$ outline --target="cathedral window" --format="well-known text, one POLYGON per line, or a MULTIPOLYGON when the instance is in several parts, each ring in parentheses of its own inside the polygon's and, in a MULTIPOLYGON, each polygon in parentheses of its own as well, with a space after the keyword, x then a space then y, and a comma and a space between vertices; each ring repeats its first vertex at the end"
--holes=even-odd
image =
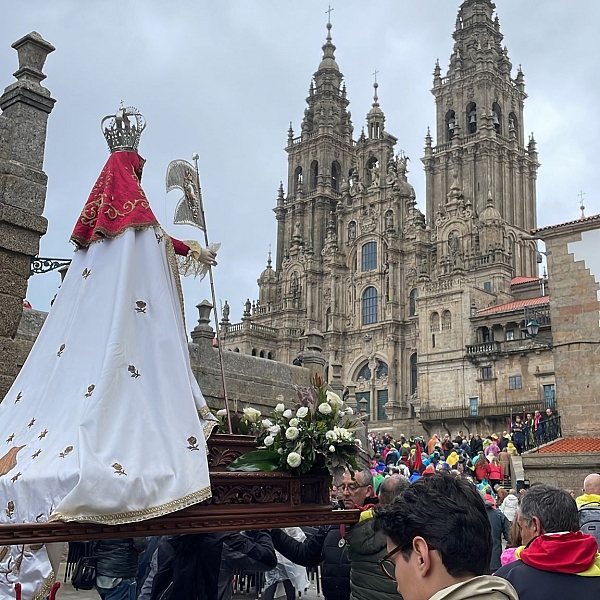
POLYGON ((493 103, 492 108, 492 112, 491 114, 494 127, 497 134, 502 135, 502 114, 501 109, 498 103, 493 103))
POLYGON ((415 316, 416 314, 416 306, 417 290, 416 288, 412 290, 411 291, 409 297, 409 316, 415 316))
POLYGON ((252 356, 257 356, 257 350, 253 348, 251 352, 252 356))
POLYGON ((446 310, 445 310, 442 315, 442 321, 441 319, 442 329, 444 331, 451 330, 452 328, 452 320, 450 311, 446 310))
POLYGON ((272 352, 268 352, 267 357, 267 359, 272 360, 274 359, 274 353, 272 352))
POLYGON ((378 360, 377 363, 376 375, 377 379, 379 379, 383 377, 388 375, 389 369, 388 365, 384 361, 378 360))
POLYGON ((331 166, 331 186, 333 191, 339 192, 341 183, 341 168, 338 162, 334 161, 331 166))
POLYGON ((437 312, 433 312, 430 316, 430 330, 431 332, 435 332, 439 331, 440 327, 440 317, 438 313, 437 312))
POLYGON ((301 190, 302 186, 303 178, 303 173, 302 168, 303 167, 299 166, 295 169, 294 176, 294 193, 296 194, 301 190))
POLYGON ((361 250, 362 254, 362 271, 364 272, 376 269, 377 267, 377 242, 368 242, 363 245, 361 250))
POLYGON ((235 348, 234 351, 235 352, 239 353, 240 352, 239 348, 235 348))
POLYGON ((411 355, 410 360, 410 394, 412 395, 416 394, 418 385, 418 379, 417 354, 416 352, 411 355))
POLYGON ((262 349, 259 354, 260 359, 261 358, 265 358, 265 353, 262 349))
POLYGON ((371 380, 371 371, 367 362, 359 371, 357 375, 357 379, 371 380))
POLYGON ((456 115, 454 109, 447 112, 445 121, 446 125, 447 137, 446 135, 447 142, 453 139, 456 126, 456 115))
POLYGON ((522 389, 522 376, 520 375, 516 375, 514 376, 509 376, 509 389, 512 390, 522 389))
POLYGON ((485 380, 489 380, 493 379, 493 371, 492 366, 483 366, 481 369, 481 379, 485 380))
POLYGON ((378 296, 377 291, 372 285, 364 291, 363 295, 362 318, 363 325, 368 325, 377 323, 378 319, 378 296))
POLYGON ((319 169, 318 161, 314 160, 311 164, 310 169, 310 189, 311 191, 316 189, 318 181, 319 169))
POLYGON ((469 134, 474 134, 477 130, 477 107, 476 103, 472 102, 467 106, 466 113, 467 118, 468 130, 469 134))

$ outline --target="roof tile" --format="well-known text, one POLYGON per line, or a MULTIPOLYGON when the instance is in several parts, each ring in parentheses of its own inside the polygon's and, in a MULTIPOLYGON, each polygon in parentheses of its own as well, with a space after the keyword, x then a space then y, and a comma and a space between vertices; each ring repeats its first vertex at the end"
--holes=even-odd
POLYGON ((522 309, 533 306, 540 306, 549 304, 549 296, 541 296, 537 297, 515 301, 504 304, 491 307, 477 311, 477 315, 485 315, 512 311, 522 309))
POLYGON ((519 285, 524 283, 537 282, 541 279, 537 277, 530 277, 518 276, 513 278, 510 282, 511 286, 519 285))
POLYGON ((568 439, 561 439, 551 443, 539 449, 539 453, 577 453, 600 452, 600 438, 572 438, 568 439))

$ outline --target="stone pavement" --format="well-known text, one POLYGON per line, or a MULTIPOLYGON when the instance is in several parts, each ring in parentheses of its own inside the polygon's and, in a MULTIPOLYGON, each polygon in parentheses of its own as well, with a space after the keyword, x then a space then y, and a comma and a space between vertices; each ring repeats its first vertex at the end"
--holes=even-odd
MULTIPOLYGON (((59 580, 61 583, 61 587, 57 595, 57 600, 99 600, 99 594, 94 590, 87 591, 79 590, 75 590, 70 583, 63 583, 65 563, 62 563, 59 572, 59 580)), ((316 587, 312 582, 306 593, 300 597, 304 600, 322 600, 323 596, 317 594, 316 587)), ((253 592, 249 594, 235 594, 233 598, 236 600, 253 600, 255 596, 253 592)))

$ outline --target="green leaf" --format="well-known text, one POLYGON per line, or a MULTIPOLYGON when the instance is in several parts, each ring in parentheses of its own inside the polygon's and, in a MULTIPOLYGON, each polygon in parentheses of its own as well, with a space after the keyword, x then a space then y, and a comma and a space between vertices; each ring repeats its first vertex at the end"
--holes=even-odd
POLYGON ((279 463, 281 457, 278 453, 271 450, 256 450, 242 455, 237 458, 226 467, 226 471, 233 471, 254 472, 258 471, 269 472, 278 470, 279 463))

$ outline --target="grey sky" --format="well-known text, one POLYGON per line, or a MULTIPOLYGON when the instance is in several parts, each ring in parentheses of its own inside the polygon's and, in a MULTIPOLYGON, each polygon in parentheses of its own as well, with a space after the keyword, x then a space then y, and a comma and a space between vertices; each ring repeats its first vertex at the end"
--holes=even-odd
MULTIPOLYGON (((147 160, 143 185, 159 221, 174 237, 202 239, 200 230, 171 225, 177 194, 164 195, 165 166, 174 158, 186 158, 198 150, 210 240, 223 242, 215 275, 218 298, 231 304, 233 321, 240 318, 244 299, 257 297, 256 279, 265 265, 269 244, 275 244, 276 225, 273 212, 279 181, 287 179, 287 156, 284 150, 290 120, 298 136, 311 76, 317 68, 326 34, 326 0, 230 0, 213 3, 205 0, 51 0, 25 0, 4 11, 0 55, 0 88, 11 84, 17 56, 9 44, 34 29, 58 48, 46 62, 47 85, 57 102, 49 121, 45 169, 50 178, 45 213, 50 225, 41 247, 42 256, 68 257, 73 250, 68 241, 74 223, 109 153, 99 127, 101 118, 117 109, 120 99, 139 108, 149 122, 139 150, 147 160)), ((600 2, 590 0, 496 0, 497 9, 514 73, 521 63, 526 83, 525 130, 535 132, 541 165, 538 181, 538 225, 552 224, 578 218, 578 192, 585 191, 586 214, 600 213, 600 171, 592 164, 593 145, 600 139, 598 88, 600 2)), ((409 180, 416 189, 419 206, 424 207, 424 176, 420 161, 427 127, 435 124, 435 104, 430 91, 436 57, 445 73, 451 51, 453 29, 460 0, 340 0, 334 4, 332 33, 338 63, 345 78, 357 138, 372 101, 373 70, 378 69, 379 99, 387 118, 386 127, 409 157, 409 180)), ((35 308, 47 310, 60 278, 57 273, 33 276, 27 296, 35 308)), ((184 281, 188 331, 197 323, 196 303, 211 296, 207 282, 184 281)))

